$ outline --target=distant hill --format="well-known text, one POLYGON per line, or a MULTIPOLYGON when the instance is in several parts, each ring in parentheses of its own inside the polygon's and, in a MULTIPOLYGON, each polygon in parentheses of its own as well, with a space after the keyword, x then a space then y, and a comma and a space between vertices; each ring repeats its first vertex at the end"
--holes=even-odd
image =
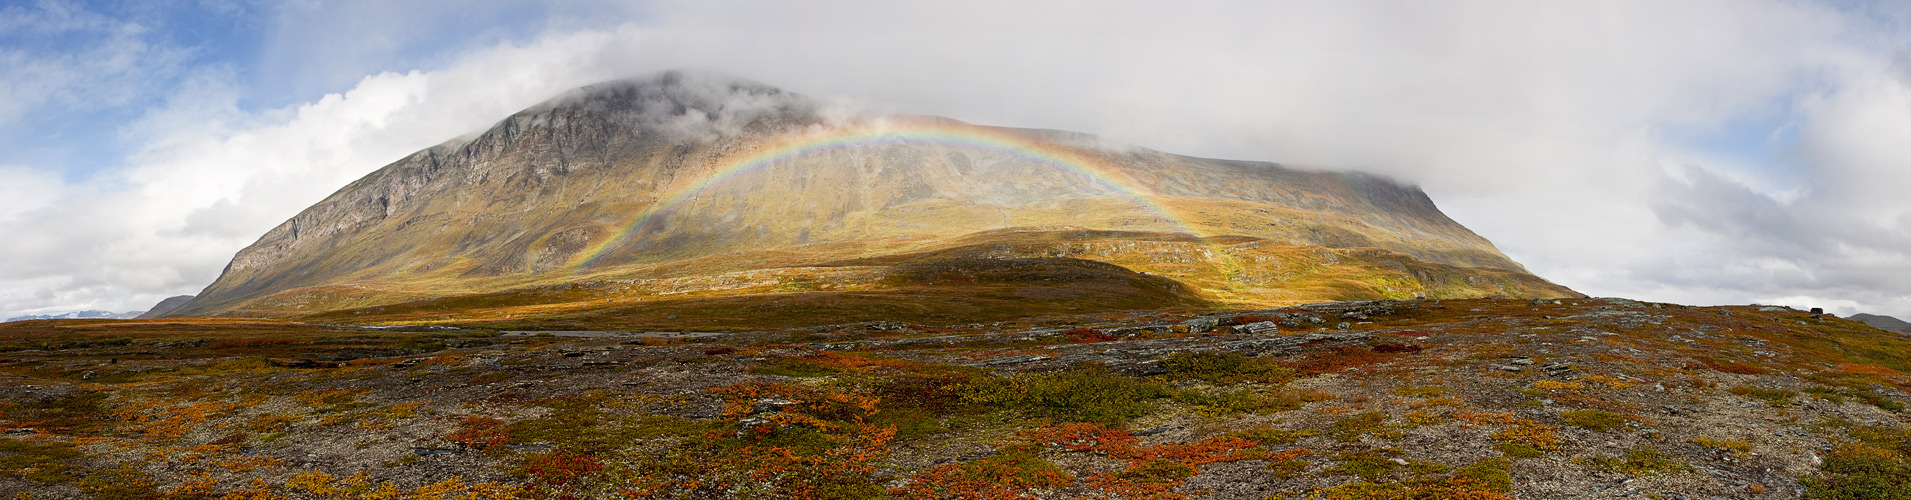
POLYGON ((180 295, 164 299, 146 312, 138 315, 135 319, 149 319, 161 317, 187 303, 195 296, 191 295, 180 295))
POLYGON ((1871 326, 1884 330, 1907 334, 1911 334, 1911 322, 1907 322, 1890 316, 1876 315, 1860 313, 1849 316, 1849 319, 1862 322, 1871 326))
POLYGON ((1109 297, 1149 298, 1120 308, 1253 307, 1339 300, 1484 297, 1551 298, 1580 295, 1529 273, 1482 237, 1444 215, 1420 188, 1365 173, 1301 169, 1273 163, 1196 158, 1114 143, 1083 133, 983 126, 930 116, 856 115, 767 85, 726 77, 673 72, 585 87, 510 116, 488 130, 417 152, 344 187, 242 249, 214 283, 172 314, 311 318, 329 321, 449 321, 562 316, 578 327, 609 322, 634 326, 646 315, 716 317, 739 311, 835 323, 860 318, 964 321, 973 312, 1079 312, 1118 307, 1109 297))
POLYGON ((31 315, 8 318, 4 322, 50 319, 130 319, 142 314, 137 311, 121 313, 99 310, 80 311, 49 315, 31 315))

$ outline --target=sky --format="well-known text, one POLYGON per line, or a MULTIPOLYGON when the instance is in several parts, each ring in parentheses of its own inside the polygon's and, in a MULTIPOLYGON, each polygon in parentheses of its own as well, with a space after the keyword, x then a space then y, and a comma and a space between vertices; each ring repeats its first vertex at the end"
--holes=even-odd
POLYGON ((1909 2, 1739 0, 1140 2, 1127 0, 911 2, 804 1, 231 0, 85 1, 21 0, 0 4, 0 317, 94 309, 137 312, 168 296, 195 293, 215 279, 236 250, 345 184, 413 151, 482 129, 518 110, 580 85, 674 69, 715 72, 882 110, 941 115, 981 124, 1073 130, 1174 153, 1379 173, 1422 186, 1443 210, 1537 274, 1590 295, 1703 305, 1762 303, 1911 317, 1911 9, 1909 2))

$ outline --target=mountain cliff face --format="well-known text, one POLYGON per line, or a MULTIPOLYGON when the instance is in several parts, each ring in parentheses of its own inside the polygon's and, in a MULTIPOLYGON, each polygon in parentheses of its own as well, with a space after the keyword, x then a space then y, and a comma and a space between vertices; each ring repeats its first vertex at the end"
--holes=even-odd
POLYGON ((1170 279, 1162 300, 1181 308, 1207 303, 1268 304, 1359 298, 1431 296, 1570 296, 1573 292, 1530 275, 1479 236, 1449 219, 1417 188, 1366 174, 1302 170, 1266 163, 1201 159, 1111 144, 1083 134, 980 126, 934 117, 856 115, 765 85, 714 76, 668 73, 582 88, 506 118, 484 133, 422 150, 360 179, 270 231, 236 255, 220 278, 173 315, 301 315, 368 308, 573 285, 599 293, 562 301, 617 304, 644 299, 802 293, 871 293, 913 286, 923 263, 951 259, 1049 259, 1039 268, 1087 269, 1061 259, 1110 263, 1142 290, 1170 279))

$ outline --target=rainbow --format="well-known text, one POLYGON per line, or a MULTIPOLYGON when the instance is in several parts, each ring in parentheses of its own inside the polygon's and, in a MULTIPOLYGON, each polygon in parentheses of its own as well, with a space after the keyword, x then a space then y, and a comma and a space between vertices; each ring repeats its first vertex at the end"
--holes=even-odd
POLYGON ((918 120, 877 122, 863 125, 824 128, 795 135, 772 145, 728 159, 694 180, 668 191, 645 209, 627 220, 616 230, 573 258, 571 266, 587 269, 608 252, 642 233, 662 215, 713 187, 740 176, 780 163, 846 150, 901 145, 933 145, 1005 155, 1062 171, 1115 192, 1146 210, 1160 216, 1182 232, 1197 237, 1202 235, 1156 200, 1160 195, 1113 172, 1098 160, 1067 146, 1035 141, 1000 130, 947 120, 918 120))

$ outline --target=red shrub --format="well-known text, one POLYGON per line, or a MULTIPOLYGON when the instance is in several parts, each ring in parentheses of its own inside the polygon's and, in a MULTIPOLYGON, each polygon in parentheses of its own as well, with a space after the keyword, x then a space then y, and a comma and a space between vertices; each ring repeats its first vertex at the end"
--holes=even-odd
POLYGON ((1374 351, 1380 353, 1411 353, 1421 351, 1423 347, 1412 344, 1384 343, 1373 347, 1374 351))
POLYGON ((1076 328, 1064 331, 1063 335, 1072 340, 1085 343, 1113 341, 1115 337, 1106 334, 1096 329, 1084 328, 1076 328))
POLYGON ((510 441, 511 437, 505 428, 502 420, 493 418, 474 416, 468 416, 458 425, 458 429, 443 437, 447 440, 464 447, 482 450, 510 441))
POLYGON ((1722 361, 1709 357, 1702 357, 1698 359, 1709 368, 1718 371, 1728 373, 1754 375, 1766 374, 1766 370, 1758 366, 1746 363, 1731 361, 1722 361))

